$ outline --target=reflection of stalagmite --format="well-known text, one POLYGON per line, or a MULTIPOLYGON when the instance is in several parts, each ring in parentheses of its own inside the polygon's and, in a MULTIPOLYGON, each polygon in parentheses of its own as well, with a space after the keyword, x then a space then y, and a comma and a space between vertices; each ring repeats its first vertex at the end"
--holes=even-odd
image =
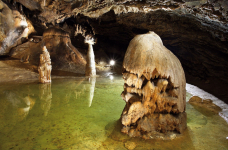
POLYGON ((20 121, 24 120, 24 119, 28 114, 29 112, 33 107, 35 103, 35 99, 34 99, 30 96, 29 95, 25 97, 20 95, 23 95, 19 92, 5 92, 7 100, 11 103, 14 110, 16 110, 17 113, 15 114, 16 120, 14 121, 20 121))
POLYGON ((89 107, 91 107, 93 98, 94 96, 95 85, 96 81, 96 77, 92 77, 90 78, 89 79, 90 84, 89 91, 89 107))
POLYGON ((51 82, 51 69, 52 71, 51 61, 49 53, 46 48, 46 46, 44 46, 43 48, 43 52, 44 53, 40 54, 40 64, 38 68, 39 74, 39 81, 42 83, 46 83, 51 82))
POLYGON ((88 43, 89 47, 88 45, 88 49, 86 61, 87 61, 86 66, 86 70, 85 75, 87 76, 92 76, 90 77, 95 76, 96 76, 95 60, 94 53, 92 45, 95 43, 93 38, 89 36, 88 35, 85 39, 85 43, 88 43))
POLYGON ((44 116, 47 116, 49 110, 50 110, 52 98, 51 85, 52 84, 41 84, 39 85, 40 97, 41 103, 41 107, 44 112, 44 116))
POLYGON ((29 112, 33 107, 35 103, 35 100, 29 96, 25 96, 27 97, 23 98, 23 100, 26 104, 28 106, 23 108, 19 107, 17 111, 18 111, 18 113, 20 121, 21 121, 27 116, 29 112))
POLYGON ((126 104, 122 114, 122 121, 123 127, 122 132, 126 133, 133 137, 136 136, 142 137, 146 139, 153 137, 157 135, 165 136, 166 133, 174 131, 181 133, 185 130, 186 126, 186 112, 185 114, 186 102, 185 100, 186 96, 185 86, 186 84, 184 72, 180 62, 175 55, 165 48, 159 36, 153 32, 150 32, 146 34, 136 36, 130 43, 126 52, 123 64, 123 77, 125 82, 124 86, 124 90, 121 95, 126 104))
MULTIPOLYGON (((84 86, 81 91, 77 91, 73 92, 75 93, 75 97, 77 100, 78 96, 79 98, 81 94, 84 93, 85 87, 86 86, 84 86)), ((82 78, 78 84, 77 82, 77 85, 73 88, 76 88, 82 84, 83 81, 84 83, 85 78, 82 78)))

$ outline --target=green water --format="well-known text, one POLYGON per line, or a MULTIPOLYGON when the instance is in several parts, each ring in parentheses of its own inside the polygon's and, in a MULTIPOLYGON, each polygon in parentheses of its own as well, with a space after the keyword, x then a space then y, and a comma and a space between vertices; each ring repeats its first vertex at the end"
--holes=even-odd
POLYGON ((120 96, 123 89, 123 81, 121 76, 115 76, 112 80, 108 77, 98 78, 89 80, 84 78, 66 79, 53 79, 51 84, 37 84, 39 83, 23 84, 0 85, 0 150, 16 149, 17 150, 41 150, 46 149, 50 150, 54 149, 69 150, 67 149, 84 150, 126 150, 125 143, 129 141, 133 142, 137 145, 135 150, 180 150, 184 149, 191 150, 224 150, 228 149, 228 125, 219 115, 203 110, 197 110, 187 102, 188 127, 182 136, 173 140, 166 141, 160 140, 145 140, 138 138, 130 138, 120 132, 121 125, 118 121, 124 107, 125 103, 120 96))

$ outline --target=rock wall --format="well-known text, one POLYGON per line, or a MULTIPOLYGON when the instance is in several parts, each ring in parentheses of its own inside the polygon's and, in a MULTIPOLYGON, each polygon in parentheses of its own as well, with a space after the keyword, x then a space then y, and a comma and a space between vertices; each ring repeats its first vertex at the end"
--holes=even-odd
POLYGON ((12 47, 19 45, 25 41, 31 33, 35 32, 34 28, 32 25, 32 23, 13 6, 8 7, 8 5, 2 1, 0 1, 0 11, 1 9, 0 16, 0 26, 1 30, 0 31, 0 55, 7 55, 12 47))
POLYGON ((86 62, 84 58, 78 50, 71 44, 71 40, 69 34, 66 32, 60 29, 54 28, 48 28, 43 34, 43 41, 45 44, 50 53, 52 59, 56 60, 57 63, 57 61, 68 62, 73 62, 77 64, 85 65, 86 62))
POLYGON ((52 64, 53 69, 62 70, 67 70, 71 69, 72 71, 81 70, 75 66, 80 66, 83 68, 82 71, 83 72, 86 62, 83 55, 71 44, 71 41, 68 33, 60 29, 56 28, 49 28, 44 32, 42 37, 36 37, 32 38, 27 42, 11 50, 11 57, 12 57, 20 59, 25 62, 30 62, 30 63, 38 66, 39 64, 39 57, 42 52, 42 47, 45 45, 50 54, 51 58, 52 64), (41 39, 37 41, 39 42, 34 41, 34 38, 39 38, 41 39))

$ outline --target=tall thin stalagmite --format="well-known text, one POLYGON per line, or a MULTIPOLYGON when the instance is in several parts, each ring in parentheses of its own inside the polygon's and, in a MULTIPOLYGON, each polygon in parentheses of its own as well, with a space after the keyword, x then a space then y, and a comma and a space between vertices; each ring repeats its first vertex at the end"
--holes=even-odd
POLYGON ((95 60, 94 52, 93 49, 92 45, 95 43, 93 38, 89 36, 88 35, 85 39, 85 43, 88 43, 89 47, 88 45, 88 49, 86 61, 87 61, 86 65, 86 69, 85 74, 87 76, 92 76, 90 77, 95 76, 96 76, 95 60))

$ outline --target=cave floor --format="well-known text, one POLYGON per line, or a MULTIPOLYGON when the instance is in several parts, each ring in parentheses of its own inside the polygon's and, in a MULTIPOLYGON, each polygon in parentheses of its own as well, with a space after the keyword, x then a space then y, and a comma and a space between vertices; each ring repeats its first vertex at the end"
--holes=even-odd
MULTIPOLYGON (((228 124, 219 115, 205 109, 197 109, 188 103, 186 111, 188 116, 187 122, 188 126, 186 131, 180 136, 172 140, 145 140, 138 138, 130 138, 126 135, 120 132, 121 126, 119 119, 125 104, 120 95, 123 89, 123 81, 121 76, 114 76, 110 75, 93 79, 84 78, 80 77, 76 78, 54 78, 51 84, 38 84, 37 82, 27 83, 19 83, 15 82, 10 84, 0 84, 0 103, 1 107, 0 112, 0 149, 6 150, 11 149, 64 149, 92 150, 96 149, 101 150, 124 150, 130 142, 130 146, 136 145, 135 150, 164 150, 162 149, 171 150, 201 150, 205 149, 218 150, 225 150, 228 146, 228 142, 226 138, 228 135, 228 124)), ((187 94, 187 101, 191 96, 191 94, 187 94)))
POLYGON ((38 81, 38 73, 35 72, 35 69, 38 67, 24 63, 22 63, 18 60, 13 60, 5 59, 0 61, 0 82, 1 84, 6 83, 8 84, 14 82, 21 83, 25 83, 25 82, 29 83, 31 82, 38 81))

